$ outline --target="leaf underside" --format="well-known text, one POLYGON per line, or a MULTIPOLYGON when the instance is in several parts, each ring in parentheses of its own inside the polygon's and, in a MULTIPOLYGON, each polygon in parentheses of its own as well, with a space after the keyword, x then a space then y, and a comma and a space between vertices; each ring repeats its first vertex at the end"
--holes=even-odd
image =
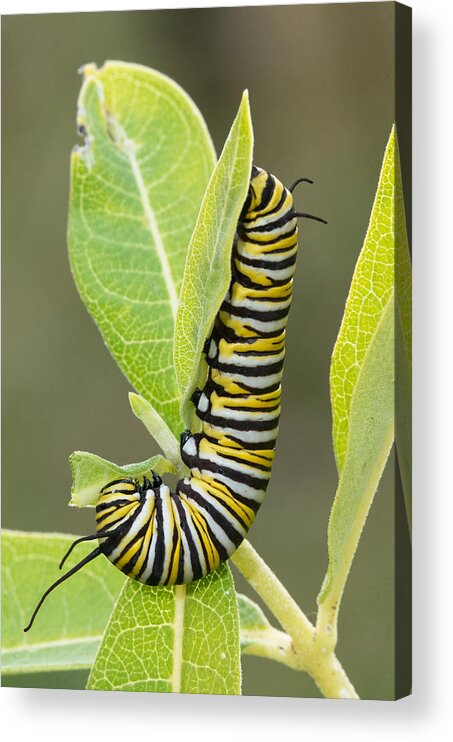
POLYGON ((85 144, 73 151, 71 166, 71 189, 68 238, 73 275, 81 296, 102 334, 107 347, 135 389, 155 407, 177 437, 181 431, 179 403, 180 396, 173 364, 173 338, 178 299, 184 268, 186 252, 204 192, 215 163, 215 156, 211 140, 199 111, 180 87, 159 72, 140 66, 108 61, 101 69, 87 65, 78 105, 78 124, 85 137, 85 144))
POLYGON ((177 313, 174 352, 174 364, 182 396, 181 413, 185 426, 192 429, 200 423, 193 413, 193 405, 189 402, 196 385, 201 383, 206 366, 202 357, 203 345, 210 332, 216 315, 230 284, 231 270, 231 251, 239 217, 249 187, 253 150, 253 133, 247 92, 245 92, 236 117, 218 162, 208 186, 188 249, 186 265, 177 313))

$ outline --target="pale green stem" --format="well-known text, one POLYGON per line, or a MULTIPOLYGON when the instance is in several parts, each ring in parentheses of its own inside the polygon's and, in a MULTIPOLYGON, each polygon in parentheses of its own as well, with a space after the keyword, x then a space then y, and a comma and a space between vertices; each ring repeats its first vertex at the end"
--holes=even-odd
POLYGON ((286 633, 273 628, 261 630, 245 629, 241 628, 240 633, 241 652, 244 654, 258 656, 276 661, 286 665, 293 669, 298 669, 298 659, 293 647, 293 643, 291 637, 286 633))
POLYGON ((337 642, 338 628, 338 613, 345 586, 364 526, 372 504, 376 490, 391 449, 394 438, 394 426, 392 422, 388 429, 384 444, 375 466, 354 521, 351 525, 348 541, 342 555, 341 563, 334 572, 326 597, 319 603, 316 627, 316 633, 319 641, 327 651, 334 651, 337 642))
POLYGON ((331 649, 325 647, 319 640, 314 627, 279 580, 248 542, 244 541, 231 558, 234 563, 265 603, 291 638, 296 659, 294 667, 300 670, 305 670, 313 679, 324 696, 328 698, 358 698, 355 690, 338 660, 331 649))

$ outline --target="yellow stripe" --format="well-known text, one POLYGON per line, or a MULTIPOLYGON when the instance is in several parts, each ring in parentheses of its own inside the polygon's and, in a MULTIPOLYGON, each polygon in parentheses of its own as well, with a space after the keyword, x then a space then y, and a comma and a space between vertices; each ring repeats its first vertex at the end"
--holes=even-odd
POLYGON ((138 501, 124 506, 120 508, 115 508, 115 511, 110 515, 105 518, 104 517, 96 524, 97 530, 103 530, 106 526, 116 522, 120 520, 130 513, 131 515, 138 506, 138 501))
MULTIPOLYGON (((232 297, 234 300, 241 301, 248 299, 263 298, 263 292, 264 291, 243 286, 236 282, 233 284, 232 297)), ((265 292, 265 297, 286 300, 291 297, 293 280, 291 278, 287 283, 281 286, 272 287, 265 292)))
POLYGON ((143 543, 143 537, 139 537, 122 555, 119 559, 115 560, 114 564, 118 569, 122 570, 127 563, 141 547, 143 543))
MULTIPOLYGON (((245 524, 246 528, 250 528, 255 516, 255 512, 251 508, 235 499, 233 494, 228 490, 224 484, 215 480, 211 477, 205 475, 202 482, 206 483, 208 492, 217 499, 229 506, 245 524)), ((227 517, 232 517, 229 512, 227 517)), ((235 486, 233 482, 231 486, 235 486)))
POLYGON ((257 464, 271 467, 275 453, 273 449, 260 450, 259 453, 242 448, 240 450, 229 447, 211 443, 202 439, 200 443, 200 453, 203 458, 209 458, 215 454, 228 459, 231 455, 237 459, 241 459, 247 465, 253 467, 257 464))
POLYGON ((150 542, 154 531, 155 519, 155 507, 153 506, 149 515, 149 521, 147 530, 143 538, 142 552, 133 568, 131 574, 137 576, 142 568, 145 559, 148 553, 149 547, 150 542))
POLYGON ((220 562, 220 558, 218 552, 214 548, 208 532, 206 522, 201 514, 192 505, 188 500, 187 503, 192 514, 193 519, 198 525, 200 529, 195 532, 198 534, 198 538, 201 539, 205 547, 207 554, 207 559, 209 571, 211 571, 219 566, 220 562))

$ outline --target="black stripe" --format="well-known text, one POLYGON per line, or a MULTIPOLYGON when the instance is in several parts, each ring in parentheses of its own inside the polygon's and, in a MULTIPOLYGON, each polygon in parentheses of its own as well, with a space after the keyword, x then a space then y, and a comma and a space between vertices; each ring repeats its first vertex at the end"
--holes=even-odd
MULTIPOLYGON (((238 254, 238 260, 243 263, 252 267, 259 268, 266 270, 278 270, 283 269, 295 264, 297 256, 297 250, 294 255, 282 260, 276 261, 265 260, 261 259, 249 258, 246 256, 238 254)), ((286 279, 287 283, 290 279, 286 279)), ((287 248, 292 250, 292 248, 287 248)))
MULTIPOLYGON (((260 408, 252 406, 236 406, 224 404, 222 405, 224 410, 232 410, 240 412, 248 412, 260 414, 264 414, 276 411, 280 406, 279 401, 277 404, 270 406, 264 406, 260 408)), ((249 398, 248 394, 245 398, 249 398)), ((263 406, 266 402, 262 402, 263 406)), ((253 418, 253 414, 251 417, 253 418)))
MULTIPOLYGON (((208 552, 204 542, 205 535, 193 516, 191 516, 191 523, 194 529, 198 536, 201 549, 204 557, 206 568, 209 572, 209 567, 210 561, 208 552)), ((200 512, 200 516, 204 523, 208 532, 207 524, 203 516, 200 512)), ((192 490, 189 486, 189 492, 185 494, 189 497, 193 496, 192 495, 192 490)), ((206 573, 209 573, 201 568, 203 577, 206 573)))
MULTIPOLYGON (((226 502, 222 498, 218 496, 213 492, 209 491, 209 496, 211 497, 229 512, 232 516, 243 528, 247 530, 247 526, 241 516, 226 502)), ((238 499, 233 491, 230 496, 232 500, 238 499)), ((203 500, 207 508, 208 504, 203 495, 203 500)), ((205 521, 208 528, 209 528, 209 524, 205 521)), ((200 493, 196 493, 201 497, 200 493)), ((216 513, 220 512, 216 510, 216 513)), ((221 513, 218 514, 221 515, 221 513)))
POLYGON ((265 332, 261 330, 257 330, 257 328, 252 327, 244 323, 244 328, 256 334, 259 332, 259 338, 275 338, 280 336, 283 328, 278 328, 274 331, 265 332))
POLYGON ((207 512, 224 532, 230 540, 235 546, 239 546, 243 539, 243 537, 221 513, 219 513, 213 505, 205 500, 203 496, 191 488, 191 493, 189 496, 207 512))
MULTIPOLYGON (((286 301, 291 301, 292 295, 290 288, 286 295, 283 295, 279 297, 260 296, 248 295, 247 298, 249 301, 258 302, 281 303, 288 302, 286 301)), ((269 287, 263 290, 263 294, 269 291, 269 287)), ((287 281, 288 285, 290 285, 290 281, 287 281)))
POLYGON ((235 278, 235 282, 239 284, 243 287, 249 289, 266 289, 266 290, 280 286, 283 286, 288 283, 289 278, 280 279, 276 279, 269 275, 265 276, 269 282, 270 282, 268 286, 254 282, 250 277, 245 274, 240 273, 240 270, 234 266, 235 278))
POLYGON ((262 432, 271 430, 278 427, 279 421, 279 415, 269 420, 260 420, 254 421, 249 419, 243 420, 230 420, 224 417, 215 415, 210 415, 206 418, 205 422, 219 428, 226 428, 239 431, 251 431, 262 432))
MULTIPOLYGON (((284 215, 279 218, 266 223, 259 226, 248 227, 243 230, 248 235, 252 232, 256 232, 263 233, 275 230, 276 229, 280 229, 291 220, 296 218, 293 213, 290 208, 284 215)), ((267 218, 269 214, 263 214, 262 216, 257 218, 255 221, 259 221, 260 218, 267 218)), ((286 233, 284 233, 280 236, 286 236, 286 233)))
POLYGON ((221 385, 211 380, 211 384, 214 391, 216 391, 219 396, 225 397, 233 399, 238 398, 246 398, 251 395, 256 396, 273 392, 280 388, 280 380, 274 384, 262 389, 248 385, 243 382, 235 382, 242 387, 242 391, 238 393, 229 392, 221 385))
POLYGON ((172 571, 173 564, 176 550, 178 544, 180 540, 178 525, 175 518, 175 521, 173 529, 173 534, 172 543, 167 576, 164 582, 164 585, 168 585, 172 571))
MULTIPOLYGON (((270 477, 269 475, 262 478, 235 469, 227 466, 219 466, 217 462, 213 462, 208 459, 200 459, 200 469, 213 472, 214 474, 219 473, 235 482, 249 486, 258 491, 266 489, 270 477)), ((219 484, 229 485, 219 480, 219 484)), ((232 496, 236 497, 236 492, 232 492, 232 496)))
MULTIPOLYGON (((143 550, 143 546, 136 551, 136 552, 123 567, 122 570, 124 573, 129 574, 132 570, 141 555, 143 550)), ((136 543, 136 541, 144 537, 148 529, 149 521, 147 521, 138 532, 136 536, 128 546, 127 549, 128 551, 132 545, 136 543)), ((146 559, 144 563, 146 565, 146 559)))
POLYGON ((276 182, 274 177, 269 172, 267 175, 266 183, 261 195, 261 200, 255 211, 263 211, 268 205, 272 199, 275 190, 276 182))
MULTIPOLYGON (((233 442, 239 444, 241 448, 251 451, 268 450, 274 450, 275 446, 276 438, 266 441, 249 442, 251 441, 244 442, 241 438, 236 437, 229 434, 228 439, 233 442)), ((218 439, 212 437, 208 435, 206 437, 210 442, 218 444, 218 439)))
POLYGON ((235 461, 245 466, 250 466, 256 469, 269 473, 269 478, 271 473, 272 463, 264 464, 253 462, 247 462, 242 458, 222 452, 216 452, 218 456, 223 458, 227 460, 235 461))
POLYGON ((241 317, 247 319, 254 319, 258 321, 267 322, 275 321, 279 319, 282 319, 287 316, 289 310, 289 306, 278 310, 263 310, 262 312, 244 307, 236 307, 235 305, 225 301, 222 305, 221 310, 236 317, 241 317))
MULTIPOLYGON (((277 205, 270 210, 266 212, 265 216, 268 216, 280 210, 283 205, 288 193, 287 189, 284 188, 280 200, 277 205)), ((259 214, 252 217, 245 217, 240 220, 238 227, 242 227, 243 224, 251 222, 257 220, 260 216, 264 216, 264 214, 259 214)), ((257 214, 256 209, 253 213, 257 214)))
MULTIPOLYGON (((229 503, 225 502, 222 498, 218 496, 213 492, 209 492, 209 495, 217 502, 226 509, 237 522, 247 531, 248 527, 246 523, 243 519, 234 509, 229 503)), ((256 515, 257 509, 251 508, 248 503, 241 503, 239 498, 235 494, 230 498, 233 500, 237 500, 241 504, 243 504, 250 508, 256 515)))
MULTIPOLYGON (((216 327, 218 331, 222 333, 221 337, 230 343, 251 343, 249 344, 256 343, 257 337, 244 337, 237 335, 233 329, 226 326, 217 314, 216 323, 216 327)), ((208 381, 211 383, 211 380, 208 381)))
POLYGON ((153 565, 151 574, 147 580, 147 584, 154 585, 158 585, 161 579, 166 549, 165 537, 163 527, 164 520, 163 513, 163 506, 161 496, 157 492, 155 500, 155 522, 156 542, 153 565))
POLYGON ((247 377, 261 377, 266 376, 280 372, 283 367, 284 359, 272 364, 261 364, 257 363, 254 367, 247 366, 243 366, 236 362, 228 363, 219 362, 217 359, 214 359, 210 366, 215 369, 222 372, 232 374, 236 374, 247 377))
POLYGON ((234 350, 235 355, 238 355, 246 357, 265 357, 280 354, 284 352, 284 343, 282 342, 280 348, 273 350, 268 350, 264 351, 260 350, 248 350, 244 351, 237 349, 234 350))
POLYGON ((188 525, 186 513, 183 505, 179 498, 180 492, 184 491, 185 487, 184 480, 180 480, 176 486, 176 491, 173 497, 175 503, 180 517, 181 528, 185 535, 187 542, 191 559, 192 568, 194 579, 199 579, 203 576, 203 572, 200 561, 196 545, 195 544, 188 525))
MULTIPOLYGON (((283 235, 279 235, 271 240, 258 240, 250 236, 249 231, 253 233, 254 232, 253 227, 246 231, 246 241, 265 247, 265 246, 275 244, 296 234, 297 230, 297 223, 295 227, 283 235)), ((285 247, 280 250, 277 249, 273 252, 286 251, 289 247, 285 247)))
POLYGON ((114 501, 111 501, 107 503, 101 503, 96 506, 96 514, 101 513, 105 510, 112 508, 117 509, 126 505, 132 505, 136 502, 139 502, 139 500, 128 500, 119 498, 114 501))
POLYGON ((122 483, 133 484, 136 488, 137 484, 132 478, 119 478, 121 479, 116 479, 111 481, 104 486, 100 492, 105 494, 105 492, 104 491, 109 487, 113 485, 122 483))
MULTIPOLYGON (((126 537, 136 517, 144 505, 141 503, 133 514, 129 516, 125 522, 119 525, 112 524, 112 527, 117 528, 109 536, 107 540, 103 545, 103 553, 108 557, 110 556, 114 549, 121 545, 121 541, 126 537)), ((124 554, 124 546, 120 552, 124 554)), ((106 527, 108 530, 109 526, 106 527)))
MULTIPOLYGON (((137 534, 133 537, 131 541, 121 547, 121 542, 126 538, 130 531, 136 519, 139 515, 143 509, 144 501, 142 501, 131 516, 130 516, 126 522, 127 529, 122 535, 120 539, 117 539, 116 546, 119 546, 121 549, 120 553, 115 559, 113 563, 116 564, 124 555, 135 542, 137 538, 137 534)), ((123 568, 121 571, 125 571, 123 568)))

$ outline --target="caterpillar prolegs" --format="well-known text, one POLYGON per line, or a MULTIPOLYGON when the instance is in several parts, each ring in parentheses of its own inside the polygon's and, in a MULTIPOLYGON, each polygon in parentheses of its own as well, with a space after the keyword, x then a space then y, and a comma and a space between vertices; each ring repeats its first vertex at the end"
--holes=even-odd
POLYGON ((181 456, 191 473, 178 482, 173 493, 156 473, 142 481, 126 478, 110 482, 101 490, 96 506, 96 534, 77 539, 61 562, 61 567, 74 546, 83 541, 100 539, 97 548, 50 587, 41 598, 25 631, 29 630, 42 603, 53 589, 97 556, 103 554, 126 575, 149 585, 173 585, 192 582, 208 574, 231 556, 245 537, 265 496, 271 473, 280 414, 281 382, 285 350, 285 331, 292 295, 292 285, 298 246, 297 216, 323 220, 294 210, 292 189, 307 178, 300 178, 289 190, 274 176, 253 165, 248 194, 238 222, 232 253, 232 280, 204 349, 208 366, 208 374, 204 388, 195 392, 192 399, 201 422, 201 433, 186 431, 181 435, 181 456))

